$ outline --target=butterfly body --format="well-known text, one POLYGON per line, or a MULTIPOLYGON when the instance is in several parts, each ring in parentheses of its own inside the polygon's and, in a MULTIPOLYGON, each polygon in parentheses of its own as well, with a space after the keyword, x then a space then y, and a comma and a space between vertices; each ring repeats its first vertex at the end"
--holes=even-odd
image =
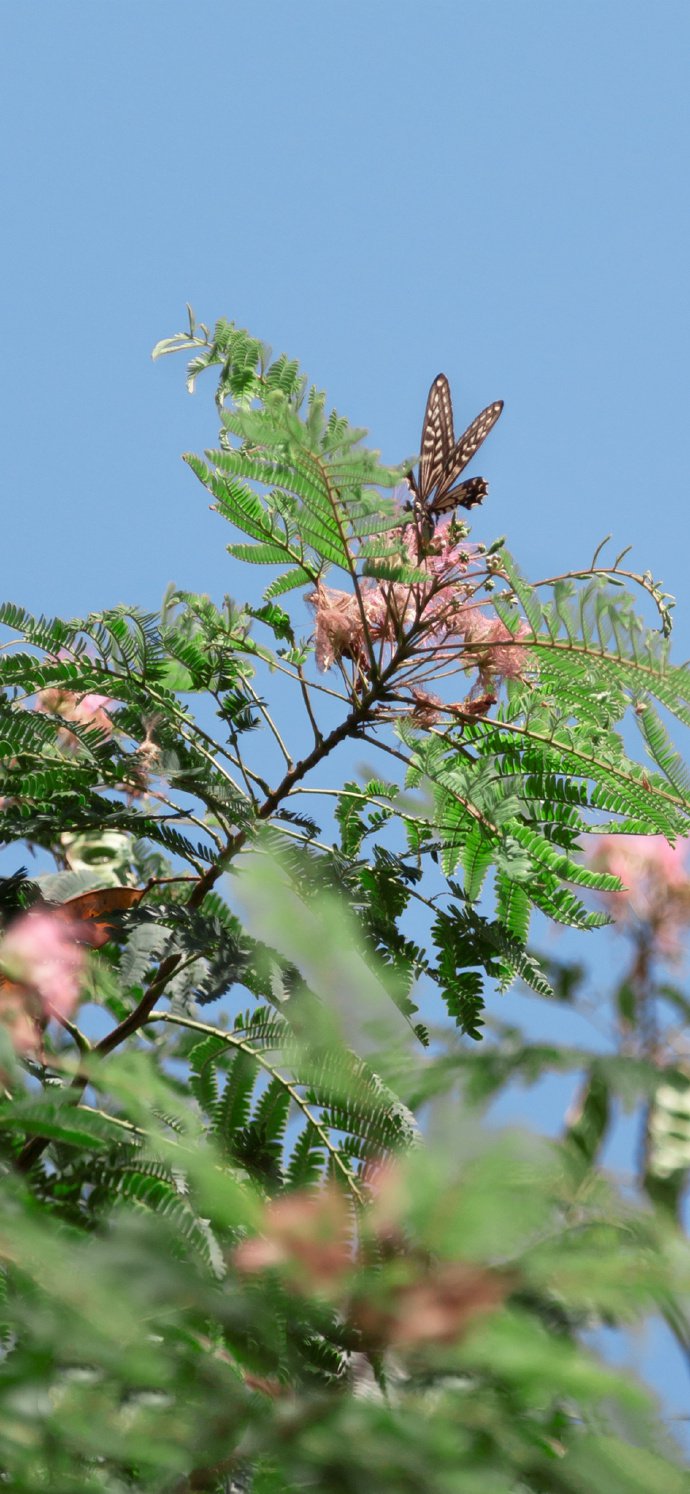
POLYGON ((418 478, 410 474, 408 478, 413 494, 413 506, 418 518, 426 527, 439 516, 458 507, 471 508, 482 502, 488 491, 488 484, 484 478, 479 477, 458 481, 462 473, 486 438, 501 414, 504 402, 498 401, 486 406, 456 442, 449 382, 444 374, 439 374, 430 387, 423 425, 418 478))

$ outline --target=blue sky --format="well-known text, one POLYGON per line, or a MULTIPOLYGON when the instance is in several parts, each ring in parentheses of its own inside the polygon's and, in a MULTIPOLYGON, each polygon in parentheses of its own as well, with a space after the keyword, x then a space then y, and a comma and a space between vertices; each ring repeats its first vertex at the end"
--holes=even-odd
MULTIPOLYGON (((416 448, 426 389, 439 368, 451 378, 459 417, 500 396, 507 408, 485 454, 493 491, 477 528, 488 537, 504 531, 532 575, 585 559, 608 529, 675 591, 685 579, 685 491, 690 464, 690 422, 684 419, 690 290, 687 272, 690 9, 687 4, 549 0, 407 3, 183 4, 168 0, 43 4, 6 4, 1 85, 6 138, 3 304, 6 524, 3 549, 10 590, 23 601, 73 610, 123 598, 156 602, 169 578, 217 591, 229 585, 224 533, 178 456, 216 436, 210 389, 186 396, 181 363, 149 364, 152 343, 183 325, 186 299, 203 320, 226 314, 293 355, 393 460, 416 448)), ((678 620, 681 655, 690 642, 687 614, 678 620)))
MULTIPOLYGON (((524 569, 535 578, 586 562, 605 533, 681 597, 687 572, 689 276, 690 181, 688 176, 690 9, 685 1, 595 0, 360 0, 253 4, 140 0, 45 3, 11 0, 4 6, 0 91, 4 116, 3 393, 5 490, 2 593, 33 608, 73 614, 123 600, 156 607, 168 580, 219 596, 242 586, 224 549, 229 537, 179 455, 215 443, 211 381, 188 398, 182 360, 149 361, 151 346, 184 325, 184 301, 206 322, 224 314, 295 357, 392 462, 416 450, 428 383, 441 368, 451 379, 458 422, 499 396, 507 406, 481 461, 492 491, 475 524, 475 539, 505 534, 524 569)), ((562 1091, 521 1106, 538 1123, 562 1111, 562 1091)), ((690 655, 690 608, 681 601, 676 628, 678 659, 690 655)), ((603 980, 610 945, 602 943, 594 964, 603 980)))

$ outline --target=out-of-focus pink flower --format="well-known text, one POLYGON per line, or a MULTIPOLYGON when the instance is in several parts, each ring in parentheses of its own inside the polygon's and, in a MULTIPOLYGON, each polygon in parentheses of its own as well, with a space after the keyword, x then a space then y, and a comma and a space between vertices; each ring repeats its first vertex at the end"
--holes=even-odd
POLYGON ((499 1308, 515 1284, 510 1274, 462 1261, 433 1261, 425 1251, 412 1249, 403 1224, 409 1200, 407 1180, 397 1164, 388 1162, 368 1174, 373 1196, 370 1209, 359 1220, 359 1239, 353 1239, 353 1216, 342 1192, 330 1186, 318 1192, 304 1190, 269 1201, 262 1210, 261 1234, 243 1240, 233 1251, 232 1262, 240 1275, 249 1276, 276 1269, 293 1290, 308 1296, 317 1291, 339 1306, 345 1320, 356 1327, 367 1347, 384 1349, 392 1345, 413 1352, 423 1345, 450 1344, 461 1339, 479 1316, 499 1308), (366 1267, 376 1260, 378 1268, 370 1274, 366 1267), (364 1266, 364 1275, 358 1276, 358 1266, 364 1266))
MULTIPOLYGON (((92 692, 80 693, 58 685, 47 687, 37 693, 36 709, 44 714, 56 715, 67 721, 72 721, 81 726, 96 726, 107 735, 111 735, 113 729, 109 714, 118 703, 108 697, 92 692)), ((79 746, 78 739, 72 732, 61 729, 58 735, 64 746, 72 748, 79 746)), ((57 654, 54 661, 71 660, 72 656, 62 648, 57 654)))
POLYGON ((425 1344, 451 1344, 461 1339, 479 1316, 493 1311, 503 1303, 513 1284, 509 1277, 474 1264, 463 1262, 424 1263, 408 1261, 410 1280, 397 1282, 393 1290, 354 1303, 353 1317, 368 1343, 381 1348, 391 1345, 404 1349, 414 1349, 425 1344))
POLYGON ((242 1240, 233 1253, 234 1264, 240 1273, 249 1275, 273 1268, 282 1268, 298 1290, 307 1291, 314 1288, 329 1291, 340 1286, 353 1264, 348 1206, 341 1192, 332 1187, 318 1193, 299 1191, 273 1200, 266 1205, 262 1226, 262 1234, 242 1240))
POLYGON ((479 1316, 498 1308, 515 1285, 507 1272, 496 1271, 462 1260, 432 1260, 425 1251, 411 1249, 404 1221, 411 1202, 410 1181, 399 1161, 387 1160, 368 1176, 372 1202, 364 1223, 365 1236, 377 1247, 375 1252, 396 1263, 391 1277, 384 1272, 368 1296, 355 1298, 351 1315, 368 1343, 381 1349, 393 1344, 404 1350, 427 1344, 446 1344, 460 1340, 479 1316))
POLYGON ((621 891, 598 894, 617 925, 623 932, 632 932, 641 925, 646 926, 658 955, 667 961, 678 961, 682 954, 682 934, 690 925, 690 876, 687 865, 690 852, 690 840, 680 840, 673 847, 661 836, 620 836, 605 836, 595 841, 588 853, 588 862, 594 870, 609 872, 619 878, 623 884, 621 891))
MULTIPOLYGON (((44 714, 56 715, 67 721, 72 721, 81 726, 94 726, 110 736, 113 729, 109 714, 114 708, 116 703, 110 698, 94 693, 79 694, 74 692, 54 687, 48 687, 37 694, 36 709, 44 714)), ((78 746, 78 739, 74 734, 66 730, 61 730, 59 734, 64 744, 71 747, 78 746)))
POLYGON ((56 912, 37 909, 19 917, 11 924, 0 944, 0 968, 13 988, 21 988, 29 999, 33 996, 38 999, 43 1016, 69 1017, 78 1000, 86 953, 77 939, 91 938, 84 925, 73 923, 56 912))

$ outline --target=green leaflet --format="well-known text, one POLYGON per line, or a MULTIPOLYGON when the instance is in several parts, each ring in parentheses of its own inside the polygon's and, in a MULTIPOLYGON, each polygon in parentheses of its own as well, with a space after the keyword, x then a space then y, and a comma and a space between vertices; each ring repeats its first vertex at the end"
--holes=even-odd
POLYGON ((478 828, 473 828, 469 833, 463 847, 462 856, 462 861, 465 874, 465 890, 467 897, 474 902, 480 895, 486 876, 493 859, 493 849, 491 844, 478 828))
POLYGON ((503 872, 498 872, 496 877, 497 909, 497 917, 513 938, 522 945, 526 945, 529 929, 531 911, 529 898, 524 887, 518 882, 514 881, 503 872))
POLYGON ((226 548, 230 555, 245 562, 264 565, 269 564, 284 564, 287 556, 291 553, 288 547, 273 543, 267 542, 254 544, 229 544, 226 548))
POLYGON ((68 1090, 49 1090, 34 1098, 10 1102, 0 1107, 0 1129, 31 1135, 37 1134, 69 1146, 94 1148, 98 1150, 107 1149, 124 1136, 128 1136, 127 1128, 108 1115, 77 1102, 75 1095, 68 1090))
POLYGON ((302 567, 295 568, 272 580, 266 588, 263 594, 268 601, 291 590, 303 587, 316 579, 314 575, 302 567))
POLYGON ((511 826, 511 834, 529 851, 536 861, 563 879, 588 888, 602 891, 607 890, 616 891, 618 884, 616 878, 604 873, 594 872, 569 858, 525 825, 514 822, 511 826))
POLYGON ((678 794, 686 803, 690 803, 690 777, 680 755, 674 747, 663 723, 649 700, 640 703, 636 719, 652 757, 678 794))

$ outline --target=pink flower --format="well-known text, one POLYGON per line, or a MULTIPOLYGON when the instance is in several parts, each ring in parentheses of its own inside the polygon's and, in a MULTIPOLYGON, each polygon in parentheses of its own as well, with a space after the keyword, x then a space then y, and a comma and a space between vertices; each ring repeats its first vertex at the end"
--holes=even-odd
POLYGON ((45 1016, 69 1017, 78 1000, 84 965, 84 948, 75 941, 86 933, 83 925, 74 923, 56 911, 36 910, 17 918, 10 926, 0 944, 0 966, 9 982, 25 989, 27 995, 34 993, 45 1016))
POLYGON ((362 611, 373 636, 383 625, 386 615, 386 600, 378 587, 373 584, 361 589, 362 607, 354 594, 319 585, 305 598, 315 609, 315 654, 318 667, 325 672, 340 658, 348 658, 365 668, 368 658, 362 611))
POLYGON ((527 663, 527 651, 519 647, 518 640, 528 635, 531 631, 526 623, 522 623, 514 636, 500 618, 489 616, 478 607, 468 606, 458 614, 454 630, 463 637, 466 645, 471 652, 471 661, 477 668, 480 685, 489 690, 496 679, 519 678, 523 676, 527 663))
POLYGON ((620 891, 598 894, 621 931, 631 931, 642 926, 646 927, 660 957, 675 962, 682 956, 682 931, 690 926, 690 877, 686 865, 690 851, 690 841, 681 839, 673 847, 661 836, 614 836, 599 838, 588 853, 588 861, 594 870, 605 871, 618 877, 624 885, 620 891))
POLYGON ((474 557, 477 548, 458 541, 456 523, 449 519, 438 526, 423 556, 418 554, 419 538, 412 525, 393 533, 400 546, 400 560, 428 576, 428 581, 421 579, 415 582, 379 582, 375 588, 383 604, 383 618, 374 626, 373 636, 394 643, 400 631, 422 617, 430 630, 428 637, 440 643, 454 630, 456 617, 471 591, 469 585, 462 581, 474 557))
POLYGON ((316 1289, 326 1291, 338 1290, 352 1265, 351 1220, 347 1203, 342 1193, 331 1185, 318 1193, 302 1190, 273 1199, 264 1208, 261 1235, 246 1238, 237 1245, 233 1253, 235 1266, 241 1274, 250 1275, 269 1269, 282 1268, 294 1289, 302 1292, 316 1289))
MULTIPOLYGON (((481 548, 468 543, 455 517, 442 521, 428 538, 423 537, 412 522, 388 532, 389 555, 404 569, 411 567, 417 575, 408 581, 366 579, 359 582, 359 596, 319 584, 305 599, 315 608, 315 650, 318 667, 324 672, 341 659, 351 659, 364 675, 371 669, 370 644, 380 644, 382 655, 405 639, 404 663, 420 685, 455 670, 477 670, 475 689, 489 699, 500 680, 523 677, 529 657, 518 641, 530 632, 524 621, 515 635, 490 609, 490 604, 477 605, 474 594, 484 575, 481 548)), ((419 724, 435 725, 436 697, 426 701, 421 696, 411 712, 419 724)))
POLYGON ((423 563, 433 577, 442 580, 456 578, 466 573, 478 554, 478 547, 469 543, 466 539, 458 540, 456 519, 449 519, 438 524, 430 544, 429 554, 423 563))
MULTIPOLYGON (((108 735, 112 734, 112 723, 109 716, 116 703, 108 697, 93 693, 80 694, 58 688, 50 687, 39 692, 37 699, 36 709, 43 713, 54 715, 83 726, 95 726, 108 735)), ((78 739, 72 732, 62 730, 59 734, 66 746, 78 746, 78 739)))
MULTIPOLYGON (((72 721, 81 726, 95 726, 107 735, 111 735, 113 729, 109 714, 115 708, 116 702, 110 698, 99 694, 87 692, 82 694, 59 685, 47 687, 37 693, 36 709, 44 714, 56 715, 67 721, 72 721)), ((74 748, 79 746, 78 738, 71 732, 61 729, 58 735, 65 747, 74 748)), ((72 657, 64 650, 59 650, 55 660, 60 661, 72 657)))
POLYGON ((89 693, 81 697, 77 697, 70 718, 81 724, 87 725, 90 723, 97 724, 101 729, 110 733, 112 729, 112 724, 109 719, 109 713, 114 709, 114 702, 108 697, 94 693, 89 693))

